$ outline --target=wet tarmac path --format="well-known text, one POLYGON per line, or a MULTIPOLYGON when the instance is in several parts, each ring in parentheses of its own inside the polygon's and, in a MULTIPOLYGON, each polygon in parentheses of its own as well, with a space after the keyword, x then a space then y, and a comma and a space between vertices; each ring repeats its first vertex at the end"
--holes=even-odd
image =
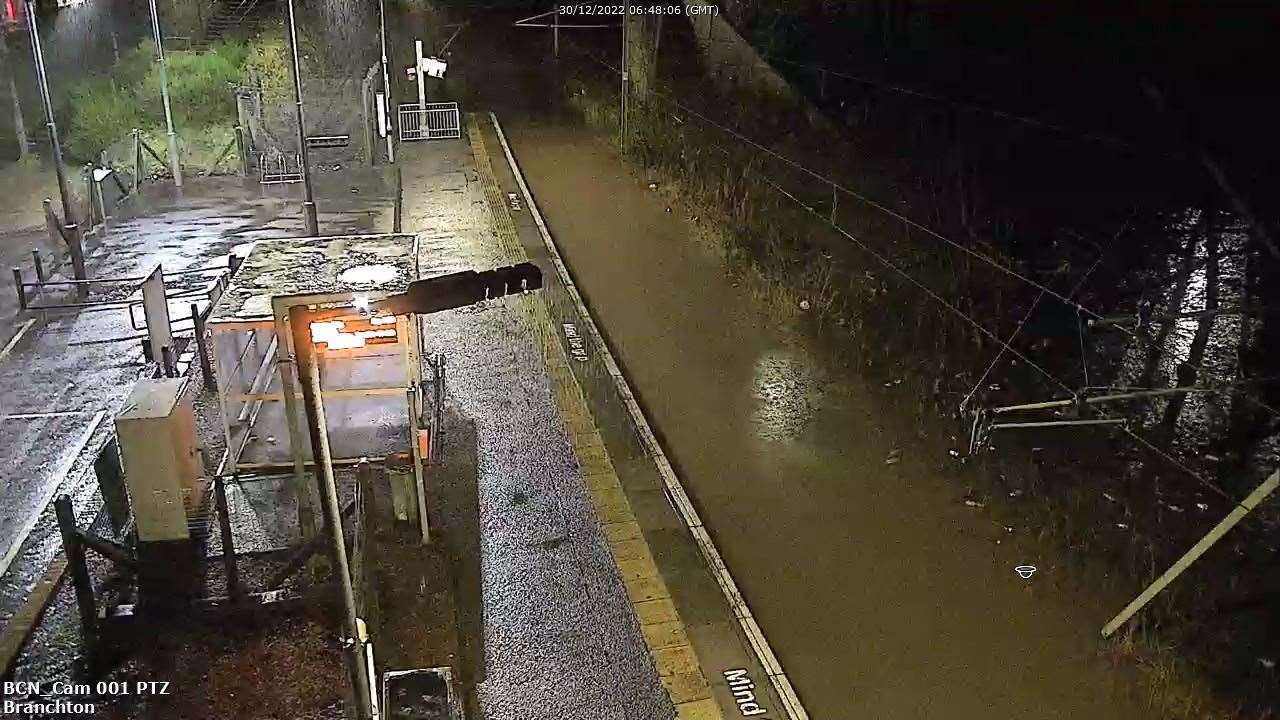
POLYGON ((581 130, 533 126, 510 120, 507 133, 550 229, 756 615, 810 711, 816 718, 1141 718, 1150 716, 1123 677, 1104 662, 1096 633, 1114 600, 1081 590, 1042 546, 1007 532, 965 504, 938 465, 936 443, 924 443, 884 391, 827 371, 786 328, 777 326, 757 300, 728 276, 715 251, 692 240, 692 227, 656 193, 620 168, 616 156, 581 130), (1036 564, 1039 572, 1026 581, 1013 570, 1019 564, 1036 564), (902 460, 885 464, 896 449, 902 460))
MULTIPOLYGON (((139 376, 147 369, 138 339, 127 339, 138 335, 124 309, 17 314, 6 305, 3 322, 16 328, 34 318, 35 322, 0 362, 0 547, 4 580, 0 585, 0 612, 9 615, 59 546, 47 504, 58 492, 72 493, 81 520, 91 513, 95 495, 90 465, 99 448, 107 441, 113 415, 139 376)), ((235 178, 192 178, 181 195, 157 185, 122 210, 104 237, 88 244, 86 254, 90 277, 140 276, 159 264, 168 272, 197 267, 225 267, 227 254, 235 247, 258 240, 301 234, 296 187, 262 187, 254 180, 235 178)), ((382 175, 368 169, 319 175, 316 184, 322 231, 337 233, 367 231, 391 196, 382 175)), ((41 303, 67 301, 53 294, 36 298, 41 303)), ((187 307, 185 299, 172 305, 187 307)))

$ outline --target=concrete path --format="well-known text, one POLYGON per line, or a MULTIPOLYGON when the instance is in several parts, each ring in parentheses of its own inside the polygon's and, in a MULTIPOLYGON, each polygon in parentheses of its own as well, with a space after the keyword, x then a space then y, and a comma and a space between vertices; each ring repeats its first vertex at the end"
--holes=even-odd
MULTIPOLYGON (((445 459, 463 450, 450 445, 473 435, 478 478, 478 534, 471 539, 458 532, 451 537, 460 556, 479 556, 478 609, 482 630, 479 702, 483 717, 490 720, 542 717, 589 720, 659 720, 674 716, 592 505, 543 364, 540 341, 531 332, 519 298, 431 316, 424 322, 426 350, 448 356, 448 397, 452 427, 445 427, 445 459)), ((405 145, 401 151, 405 191, 404 230, 418 234, 423 275, 509 264, 512 260, 497 239, 468 144, 461 140, 405 145)), ((464 519, 447 517, 444 522, 465 529, 464 519)))

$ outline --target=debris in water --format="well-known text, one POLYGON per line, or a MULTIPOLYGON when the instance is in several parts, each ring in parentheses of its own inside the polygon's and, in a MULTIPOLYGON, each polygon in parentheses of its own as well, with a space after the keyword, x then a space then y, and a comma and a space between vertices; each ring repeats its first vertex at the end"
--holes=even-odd
POLYGON ((1111 502, 1117 502, 1117 499, 1108 492, 1103 492, 1102 495, 1103 498, 1111 502))
POLYGON ((958 450, 954 449, 949 449, 948 452, 949 455, 954 458, 959 458, 960 454, 958 450))
POLYGON ((651 190, 656 190, 658 186, 656 183, 649 183, 647 187, 651 190))
POLYGON ((1184 512, 1183 508, 1177 505, 1173 504, 1167 504, 1166 507, 1173 512, 1180 513, 1184 512))
POLYGON ((1270 658, 1263 657, 1259 657, 1257 660, 1264 668, 1269 669, 1274 669, 1276 665, 1276 661, 1270 658))
POLYGON ((1016 498, 1020 497, 1023 493, 1023 491, 1019 489, 1014 489, 1009 492, 1008 495, 1011 498, 1016 498))
POLYGON ((275 436, 269 436, 266 438, 266 442, 270 444, 276 444, 277 440, 276 440, 275 436))
POLYGON ((1201 511, 1207 511, 1209 508, 1208 504, 1204 503, 1196 503, 1197 509, 1201 511))
POLYGON ((1116 526, 1118 529, 1125 530, 1129 529, 1129 525, 1125 523, 1116 523, 1116 526))
POLYGON ((1019 565, 1014 568, 1015 572, 1024 579, 1030 579, 1037 569, 1034 565, 1019 565))
POLYGON ((802 299, 799 304, 800 309, 806 311, 810 309, 811 305, 807 299, 802 299))
POLYGON ((888 454, 885 461, 885 465, 892 465, 896 464, 900 461, 902 454, 902 450, 899 448, 893 448, 888 454))
POLYGON ((989 390, 993 391, 997 391, 1001 390, 1001 386, 997 383, 993 383, 988 386, 989 390))
POLYGON ((977 500, 969 498, 967 498, 963 501, 965 505, 972 508, 983 508, 984 504, 977 500))
POLYGON ((1216 462, 1220 461, 1220 457, 1216 455, 1212 454, 1204 454, 1204 459, 1212 462, 1216 462))

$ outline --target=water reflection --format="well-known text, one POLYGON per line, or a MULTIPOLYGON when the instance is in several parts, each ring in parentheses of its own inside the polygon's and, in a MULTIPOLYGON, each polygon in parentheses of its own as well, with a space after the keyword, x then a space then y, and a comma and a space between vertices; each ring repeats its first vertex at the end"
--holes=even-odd
POLYGON ((821 392, 818 375, 811 361, 801 352, 789 349, 774 349, 766 352, 758 358, 754 366, 752 395, 756 402, 752 417, 757 436, 764 440, 775 441, 790 440, 799 435, 814 414, 814 406, 821 392))

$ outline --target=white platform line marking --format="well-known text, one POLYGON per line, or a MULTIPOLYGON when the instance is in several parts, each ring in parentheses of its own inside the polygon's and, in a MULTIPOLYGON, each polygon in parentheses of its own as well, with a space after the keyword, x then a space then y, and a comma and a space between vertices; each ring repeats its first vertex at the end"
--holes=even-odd
POLYGON ((0 562, 0 577, 6 572, 51 500, 61 487, 74 464, 107 413, 104 409, 96 413, 70 452, 55 472, 33 511, 20 530, 14 537, 12 544, 0 562))
POLYGON ((25 420, 85 415, 93 415, 95 411, 52 411, 48 412, 26 413, 11 414, 0 416, 0 421, 5 420, 25 420))
POLYGON ((14 348, 23 338, 26 333, 36 324, 36 318, 30 318, 25 322, 0 351, 0 363, 3 363, 14 348))

